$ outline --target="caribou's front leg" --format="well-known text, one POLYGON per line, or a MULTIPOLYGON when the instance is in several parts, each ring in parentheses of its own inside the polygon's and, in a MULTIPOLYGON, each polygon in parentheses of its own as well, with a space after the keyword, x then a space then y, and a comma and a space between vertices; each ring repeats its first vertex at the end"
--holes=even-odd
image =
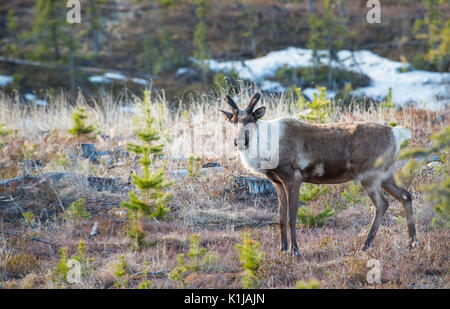
POLYGON ((380 187, 373 181, 361 181, 362 184, 370 198, 375 206, 375 216, 373 220, 371 228, 369 232, 366 240, 362 248, 363 251, 367 250, 372 244, 374 240, 376 234, 382 221, 384 215, 389 206, 389 205, 382 192, 380 187))
POLYGON ((296 227, 297 217, 299 205, 299 190, 301 182, 296 180, 287 184, 286 188, 288 191, 288 217, 291 236, 291 245, 290 250, 293 254, 297 256, 301 256, 301 254, 296 241, 296 227))
POLYGON ((279 222, 280 228, 281 244, 281 248, 280 246, 281 251, 285 251, 288 249, 287 234, 287 209, 288 209, 286 192, 283 185, 279 179, 275 175, 271 173, 267 173, 267 178, 271 181, 275 188, 277 193, 279 209, 279 222))
POLYGON ((288 211, 287 198, 286 193, 282 184, 278 182, 275 186, 277 193, 278 197, 279 209, 279 220, 280 228, 281 244, 281 248, 280 246, 281 251, 285 251, 288 249, 287 232, 287 209, 288 211))

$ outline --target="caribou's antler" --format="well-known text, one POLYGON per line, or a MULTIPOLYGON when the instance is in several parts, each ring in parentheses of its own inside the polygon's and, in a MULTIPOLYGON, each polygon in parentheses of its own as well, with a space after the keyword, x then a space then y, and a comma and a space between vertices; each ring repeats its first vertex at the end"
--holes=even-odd
POLYGON ((251 99, 249 104, 246 110, 248 113, 252 113, 254 108, 258 102, 261 97, 261 94, 259 93, 255 93, 251 99))
POLYGON ((235 112, 239 111, 239 109, 237 105, 232 98, 228 95, 225 96, 225 101, 229 104, 233 111, 234 114, 235 112))

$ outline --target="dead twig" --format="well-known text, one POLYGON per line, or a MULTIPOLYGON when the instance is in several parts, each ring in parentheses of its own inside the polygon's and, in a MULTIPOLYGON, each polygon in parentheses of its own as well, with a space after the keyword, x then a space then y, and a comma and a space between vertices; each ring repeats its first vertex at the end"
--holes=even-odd
POLYGON ((0 231, 1 234, 6 235, 18 237, 24 239, 40 242, 56 247, 61 247, 61 245, 49 242, 35 237, 30 237, 21 235, 16 233, 4 231, 0 231))
POLYGON ((153 276, 164 275, 170 271, 170 269, 165 269, 167 270, 163 270, 154 272, 147 271, 147 272, 142 271, 135 273, 131 275, 131 278, 136 278, 136 277, 144 274, 145 272, 147 277, 149 276, 153 276))

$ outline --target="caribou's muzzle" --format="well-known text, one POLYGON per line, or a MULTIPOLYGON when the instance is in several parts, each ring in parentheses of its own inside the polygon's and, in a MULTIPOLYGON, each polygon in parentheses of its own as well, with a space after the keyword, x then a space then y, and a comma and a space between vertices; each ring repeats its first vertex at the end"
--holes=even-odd
POLYGON ((234 140, 234 145, 240 150, 244 150, 248 149, 249 141, 249 131, 247 130, 243 131, 245 132, 244 138, 242 138, 241 134, 236 138, 234 140))

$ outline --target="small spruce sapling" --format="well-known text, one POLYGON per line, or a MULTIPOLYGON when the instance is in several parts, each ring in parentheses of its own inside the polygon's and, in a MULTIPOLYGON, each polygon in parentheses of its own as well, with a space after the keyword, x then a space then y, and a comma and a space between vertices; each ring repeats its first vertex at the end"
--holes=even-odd
POLYGON ((86 207, 85 199, 84 198, 80 198, 70 204, 69 209, 66 214, 70 219, 75 220, 81 220, 90 218, 91 216, 89 212, 87 212, 86 207))
POLYGON ((164 168, 154 171, 152 167, 155 158, 161 154, 163 149, 163 145, 158 143, 160 138, 158 129, 155 126, 155 119, 151 114, 151 95, 150 91, 145 91, 143 103, 141 109, 144 116, 140 119, 137 119, 137 128, 134 133, 141 143, 127 143, 127 149, 140 157, 139 161, 142 167, 142 174, 132 173, 132 182, 138 189, 137 193, 131 191, 129 194, 130 200, 127 202, 123 201, 122 206, 127 209, 130 223, 128 234, 129 238, 133 240, 133 249, 141 250, 145 236, 142 226, 144 217, 159 219, 163 218, 169 210, 165 205, 168 200, 171 196, 170 192, 164 192, 172 184, 165 179, 165 173, 164 168))
POLYGON ((0 123, 0 149, 4 147, 7 143, 6 138, 7 137, 13 133, 13 130, 9 129, 6 128, 4 123, 0 123))
POLYGON ((318 123, 324 123, 326 119, 332 117, 333 107, 330 99, 327 99, 326 94, 326 87, 318 87, 320 92, 318 97, 316 93, 313 94, 313 102, 306 102, 306 106, 312 111, 310 113, 305 115, 303 113, 299 115, 301 119, 309 120, 318 123))
POLYGON ((127 270, 128 266, 126 261, 124 255, 120 255, 119 257, 119 261, 116 265, 114 274, 116 278, 116 283, 115 281, 114 286, 119 288, 122 287, 126 287, 128 283, 127 274, 127 270))
MULTIPOLYGON (((314 210, 312 204, 307 206, 299 208, 297 216, 299 220, 303 225, 308 227, 323 226, 330 217, 334 215, 334 211, 330 207, 326 207, 323 211, 318 211, 314 210)), ((328 192, 328 187, 307 183, 305 183, 300 190, 299 197, 300 201, 305 203, 311 201, 318 199, 321 196, 328 192)))
POLYGON ((73 123, 73 127, 67 131, 67 132, 77 138, 83 137, 87 137, 90 139, 94 139, 98 133, 99 132, 93 133, 97 129, 96 128, 93 124, 87 125, 86 122, 88 116, 86 112, 86 108, 84 107, 78 107, 73 111, 72 115, 73 123))
POLYGON ((244 269, 244 272, 241 283, 243 288, 248 289, 257 288, 259 285, 258 271, 260 267, 260 264, 264 257, 263 253, 260 249, 260 243, 252 239, 249 232, 244 232, 242 235, 242 244, 236 244, 235 246, 239 251, 239 255, 240 262, 244 269))
POLYGON ((177 266, 172 269, 168 276, 170 280, 176 282, 179 288, 184 288, 186 285, 185 279, 185 275, 187 270, 185 263, 185 255, 183 254, 179 254, 176 259, 177 263, 177 266))
POLYGON ((348 203, 353 206, 360 204, 365 202, 365 199, 361 194, 362 187, 360 183, 356 184, 352 182, 350 182, 347 188, 347 189, 342 192, 341 197, 348 203))

